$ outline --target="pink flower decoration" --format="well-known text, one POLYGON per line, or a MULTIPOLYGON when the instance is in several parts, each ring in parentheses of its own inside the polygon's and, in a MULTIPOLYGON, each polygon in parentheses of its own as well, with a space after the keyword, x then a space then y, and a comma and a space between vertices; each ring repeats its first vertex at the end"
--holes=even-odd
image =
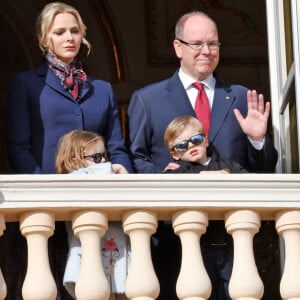
POLYGON ((117 245, 115 241, 112 239, 110 240, 106 240, 103 245, 104 249, 107 251, 112 251, 117 249, 117 245))

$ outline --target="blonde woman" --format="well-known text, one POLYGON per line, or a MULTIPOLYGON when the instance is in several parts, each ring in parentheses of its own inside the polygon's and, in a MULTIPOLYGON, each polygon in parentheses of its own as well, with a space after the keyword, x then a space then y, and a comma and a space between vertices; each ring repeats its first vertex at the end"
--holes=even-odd
POLYGON ((121 163, 130 173, 131 165, 124 144, 119 119, 118 109, 112 88, 110 83, 88 76, 79 60, 79 52, 87 55, 92 47, 86 38, 86 28, 78 11, 72 6, 59 2, 53 2, 46 5, 38 17, 36 24, 36 31, 40 47, 42 51, 44 63, 36 69, 16 74, 10 82, 6 107, 6 131, 9 161, 14 172, 19 173, 55 173, 55 151, 59 138, 64 134, 75 129, 80 129, 98 133, 105 138, 108 150, 111 155, 111 161, 121 163))

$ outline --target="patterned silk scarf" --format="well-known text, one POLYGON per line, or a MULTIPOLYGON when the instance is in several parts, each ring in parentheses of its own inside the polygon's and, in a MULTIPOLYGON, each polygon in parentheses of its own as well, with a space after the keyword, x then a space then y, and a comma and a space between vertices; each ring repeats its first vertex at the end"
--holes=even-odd
POLYGON ((80 88, 87 85, 87 74, 83 71, 82 66, 80 62, 75 60, 68 65, 64 63, 60 60, 52 53, 48 52, 45 57, 49 67, 56 75, 66 90, 70 92, 74 100, 78 100, 79 90, 80 88))

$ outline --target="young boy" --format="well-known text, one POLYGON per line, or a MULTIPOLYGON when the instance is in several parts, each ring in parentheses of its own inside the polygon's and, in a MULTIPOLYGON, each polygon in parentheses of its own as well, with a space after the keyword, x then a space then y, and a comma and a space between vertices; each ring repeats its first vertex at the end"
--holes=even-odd
POLYGON ((182 117, 175 118, 168 126, 165 131, 164 140, 166 146, 179 166, 177 169, 169 169, 165 170, 165 173, 222 173, 247 173, 246 169, 242 167, 239 163, 232 160, 219 157, 217 153, 213 153, 209 158, 207 155, 207 148, 209 144, 208 138, 205 136, 203 126, 199 120, 191 116, 180 116, 182 117))
MULTIPOLYGON (((164 137, 164 143, 179 166, 177 169, 172 169, 165 170, 165 173, 224 173, 247 173, 246 169, 242 167, 239 163, 232 160, 219 157, 218 153, 214 153, 210 156, 207 156, 207 149, 209 142, 204 132, 203 126, 199 120, 191 116, 182 116, 173 120, 166 129, 164 137)), ((201 247, 204 263, 212 284, 212 293, 210 299, 219 299, 217 300, 231 299, 228 292, 228 286, 231 274, 233 262, 233 249, 231 236, 227 234, 223 221, 210 221, 206 232, 201 238, 201 247)))

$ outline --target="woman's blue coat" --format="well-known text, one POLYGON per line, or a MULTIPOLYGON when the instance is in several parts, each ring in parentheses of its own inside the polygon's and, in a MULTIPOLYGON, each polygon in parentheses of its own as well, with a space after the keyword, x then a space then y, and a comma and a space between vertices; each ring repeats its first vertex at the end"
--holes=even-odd
POLYGON ((86 130, 99 133, 105 138, 112 162, 122 164, 131 172, 131 164, 123 140, 118 109, 111 85, 107 82, 88 77, 88 85, 82 89, 78 100, 74 101, 70 93, 66 91, 52 70, 45 64, 36 69, 16 74, 10 82, 6 106, 6 139, 9 162, 14 172, 19 173, 55 173, 55 161, 56 149, 59 138, 64 134, 75 129, 86 130))

